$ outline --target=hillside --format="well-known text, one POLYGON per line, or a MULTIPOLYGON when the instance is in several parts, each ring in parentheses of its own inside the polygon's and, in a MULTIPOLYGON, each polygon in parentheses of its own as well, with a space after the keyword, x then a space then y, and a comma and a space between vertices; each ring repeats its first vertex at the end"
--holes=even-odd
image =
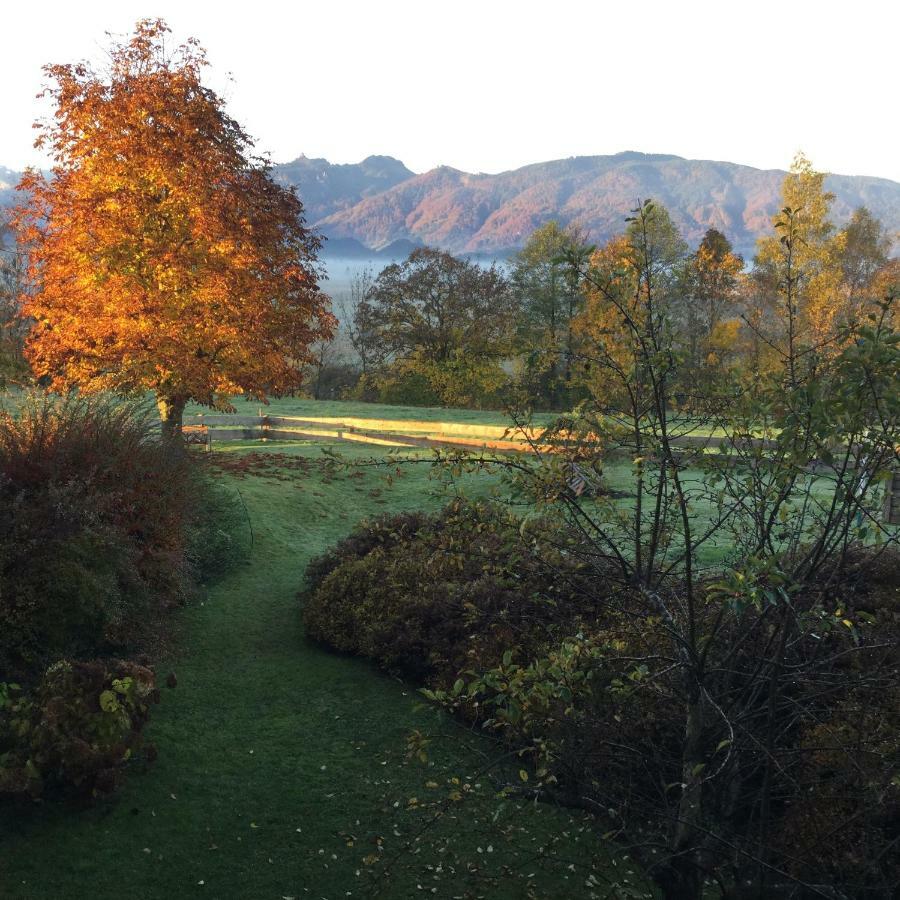
MULTIPOLYGON (((743 252, 751 252, 757 237, 769 230, 772 215, 777 211, 783 171, 757 169, 732 163, 688 160, 668 155, 652 155, 628 152, 611 156, 581 157, 536 164, 494 175, 474 175, 444 167, 420 174, 318 222, 327 236, 355 239, 372 248, 403 238, 434 244, 455 252, 501 253, 521 245, 535 228, 552 218, 581 227, 593 241, 604 240, 621 229, 624 217, 640 198, 653 198, 666 205, 687 239, 695 245, 709 226, 721 229, 743 252)), ((834 219, 842 223, 857 206, 865 205, 893 231, 900 231, 900 184, 884 179, 835 175, 828 178, 828 188, 835 193, 834 219)))
MULTIPOLYGON (((316 222, 332 214, 352 207, 367 198, 381 193, 413 177, 414 173, 397 160, 387 156, 370 156, 357 164, 332 164, 322 158, 310 158, 303 155, 294 160, 277 166, 275 170, 276 181, 296 186, 303 200, 309 222, 316 222)), ((0 208, 13 202, 14 188, 22 173, 0 166, 0 208)), ((366 247, 361 249, 363 253, 367 253, 366 247)))
POLYGON ((11 205, 14 199, 15 187, 20 177, 21 173, 13 171, 0 165, 0 208, 11 205))
MULTIPOLYGON (((770 232, 771 218, 778 209, 783 170, 762 170, 733 163, 686 159, 671 155, 629 152, 608 156, 577 157, 534 164, 498 174, 472 174, 444 166, 417 175, 392 156, 371 156, 356 164, 333 164, 324 159, 300 158, 274 168, 278 181, 297 186, 309 220, 331 241, 325 254, 347 257, 370 257, 373 251, 394 259, 401 249, 429 243, 452 252, 502 255, 521 246, 533 230, 551 218, 580 227, 592 241, 602 241, 622 229, 624 218, 639 199, 652 198, 665 205, 689 242, 695 245, 709 226, 721 229, 741 252, 751 256, 757 237, 770 232)), ((864 205, 894 233, 900 232, 900 183, 875 177, 830 175, 825 184, 836 196, 832 218, 841 225, 857 206, 864 205)), ((0 206, 11 203, 19 174, 0 166, 0 206)))
POLYGON ((296 186, 305 206, 308 220, 314 222, 352 207, 365 199, 384 192, 395 186, 412 178, 414 174, 399 161, 389 156, 370 156, 358 164, 332 164, 321 158, 312 159, 302 155, 293 161, 276 167, 276 179, 282 183, 296 186))

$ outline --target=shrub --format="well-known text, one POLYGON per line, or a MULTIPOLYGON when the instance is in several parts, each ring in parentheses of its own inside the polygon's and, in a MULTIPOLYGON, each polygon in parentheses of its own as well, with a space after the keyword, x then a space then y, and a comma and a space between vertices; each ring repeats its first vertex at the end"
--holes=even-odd
MULTIPOLYGON (((675 897, 680 877, 665 849, 668 831, 679 827, 677 797, 689 778, 697 776, 703 808, 721 824, 723 839, 711 834, 702 858, 704 870, 727 872, 733 886, 754 882, 756 843, 765 837, 769 896, 799 896, 796 885, 842 885, 853 897, 894 897, 900 875, 894 850, 900 813, 898 718, 898 554, 889 548, 848 551, 844 578, 825 577, 790 598, 796 625, 780 650, 773 648, 774 619, 785 611, 779 570, 762 568, 698 582, 695 617, 700 647, 714 634, 705 663, 696 764, 684 770, 683 662, 672 653, 669 625, 662 615, 649 614, 640 587, 611 588, 596 557, 590 577, 580 563, 590 548, 552 520, 521 521, 494 505, 457 503, 436 515, 410 514, 369 522, 311 565, 305 616, 309 635, 339 650, 360 655, 427 688, 425 694, 498 738, 526 764, 529 792, 600 812, 610 836, 640 828, 647 846, 640 859, 648 872, 675 897), (760 683, 759 666, 778 652, 781 673, 776 694, 771 677, 760 683)), ((661 588, 670 605, 684 597, 674 580, 661 588)))
POLYGON ((376 377, 377 391, 377 401, 384 404, 415 406, 442 406, 441 394, 426 373, 411 365, 401 362, 381 373, 376 377))
MULTIPOLYGON (((858 555, 852 577, 793 600, 798 617, 819 622, 814 632, 800 634, 786 647, 783 663, 788 679, 781 702, 773 703, 770 683, 761 691, 754 677, 761 660, 771 653, 772 628, 739 613, 723 620, 717 585, 709 585, 697 622, 703 636, 723 627, 736 635, 723 643, 738 650, 725 656, 713 650, 707 660, 705 719, 703 803, 728 825, 731 841, 753 841, 761 827, 759 801, 763 789, 771 797, 767 835, 773 863, 800 885, 845 885, 858 897, 893 897, 900 879, 894 846, 900 821, 900 768, 897 595, 900 557, 890 550, 858 555), (714 696, 741 707, 741 716, 730 729, 714 696)), ((639 616, 627 593, 622 593, 592 624, 537 653, 508 654, 499 662, 474 670, 451 689, 424 692, 458 714, 473 718, 532 763, 538 793, 599 810, 610 818, 610 833, 617 833, 629 817, 640 819, 648 830, 674 788, 683 782, 681 743, 684 726, 677 701, 682 672, 666 652, 665 623, 639 616)), ((707 858, 730 863, 736 875, 747 871, 749 858, 724 842, 709 841, 707 858)), ((644 862, 649 871, 665 868, 660 846, 644 862)))
POLYGON ((856 885, 857 896, 892 896, 900 884, 900 855, 890 851, 900 832, 900 692, 895 685, 880 695, 847 696, 831 708, 819 721, 805 723, 796 740, 797 765, 788 772, 797 788, 786 791, 786 802, 773 842, 795 879, 856 885))
POLYGON ((240 494, 236 489, 203 478, 198 480, 196 501, 191 512, 191 518, 186 541, 186 556, 193 578, 204 584, 212 583, 234 567, 249 560, 252 547, 252 535, 247 512, 240 494))
POLYGON ((577 562, 540 538, 540 523, 528 528, 496 505, 456 502, 434 517, 415 514, 385 518, 363 525, 330 553, 310 563, 304 617, 309 636, 338 650, 367 657, 388 670, 429 685, 453 683, 461 671, 475 665, 489 665, 513 647, 523 651, 540 646, 559 628, 574 629, 591 608, 582 600, 589 592, 571 589, 583 577, 577 562), (543 542, 543 553, 535 550, 543 542))
POLYGON ((161 611, 183 602, 191 590, 204 554, 192 552, 192 542, 215 547, 206 534, 195 537, 209 488, 193 458, 175 443, 159 440, 158 426, 145 408, 108 399, 60 398, 28 401, 16 417, 0 413, 0 621, 0 671, 25 679, 59 657, 105 655, 109 650, 140 644, 159 620, 161 611))
POLYGON ((397 543, 411 541, 425 525, 432 523, 433 519, 423 512, 414 511, 395 514, 387 514, 370 521, 361 523, 355 530, 336 544, 334 548, 314 558, 308 563, 305 574, 307 590, 311 592, 318 588, 327 575, 343 563, 361 559, 377 547, 387 548, 397 543))
POLYGON ((126 764, 133 759, 140 746, 141 731, 148 718, 150 706, 159 700, 154 675, 147 667, 121 660, 100 660, 81 662, 61 660, 47 670, 33 691, 26 691, 16 684, 0 683, 0 794, 37 796, 58 792, 89 799, 114 790, 122 779, 126 764))
POLYGON ((441 362, 426 360, 420 353, 408 357, 394 362, 357 386, 356 396, 360 399, 368 399, 374 385, 374 399, 387 404, 419 406, 440 406, 474 408, 500 408, 510 385, 510 378, 496 359, 475 359, 461 353, 441 362))

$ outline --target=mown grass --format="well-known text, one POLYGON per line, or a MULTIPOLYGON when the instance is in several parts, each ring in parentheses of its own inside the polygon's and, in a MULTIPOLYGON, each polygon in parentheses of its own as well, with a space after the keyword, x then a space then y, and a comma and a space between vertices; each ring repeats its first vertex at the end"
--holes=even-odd
MULTIPOLYGON (((178 687, 165 693, 147 732, 160 756, 147 770, 135 770, 119 795, 81 811, 52 803, 34 807, 0 807, 0 895, 6 900, 216 898, 471 897, 508 898, 604 897, 606 874, 623 872, 622 860, 614 867, 595 834, 602 828, 584 816, 540 804, 496 800, 493 779, 499 748, 422 703, 414 691, 357 660, 333 655, 305 641, 296 596, 307 560, 332 544, 363 517, 406 508, 434 508, 445 500, 425 464, 408 466, 388 484, 383 467, 363 467, 330 474, 320 464, 321 446, 294 444, 277 447, 229 447, 213 457, 242 466, 245 461, 260 463, 260 451, 284 453, 267 468, 219 476, 242 495, 253 531, 252 563, 228 575, 200 602, 176 615, 177 648, 159 664, 159 676, 177 672, 178 687), (406 755, 406 740, 416 730, 430 739, 427 764, 406 755)), ((341 448, 348 459, 371 459, 370 448, 341 448)), ((478 493, 490 487, 484 478, 469 485, 478 493)), ((514 759, 499 763, 517 769, 514 759)))
MULTIPOLYGON (((267 406, 254 401, 234 397, 232 401, 238 414, 256 414, 260 409, 264 414, 303 417, 344 417, 369 419, 412 420, 434 422, 451 421, 456 423, 495 426, 507 426, 510 422, 508 414, 502 411, 458 409, 390 405, 357 401, 318 401, 306 398, 283 397, 270 400, 267 406)), ((186 412, 194 414, 210 411, 192 404, 186 412)), ((538 422, 549 422, 555 416, 542 413, 535 417, 538 422)))
MULTIPOLYGON (((232 402, 238 415, 256 415, 260 412, 271 415, 306 417, 341 417, 377 420, 407 420, 438 423, 445 422, 468 425, 482 425, 494 427, 510 427, 510 415, 504 410, 478 410, 454 408, 406 406, 339 400, 316 400, 300 397, 272 398, 267 405, 242 397, 233 397, 232 402)), ((15 387, 9 387, 0 391, 0 410, 14 411, 30 393, 15 387)), ((556 420, 562 414, 557 412, 540 412, 533 415, 533 425, 544 426, 556 420)), ((699 424, 691 433, 696 436, 707 435, 722 437, 726 434, 723 429, 699 424)), ((211 412, 211 408, 189 403, 185 413, 192 415, 211 412)), ((148 394, 146 400, 149 407, 154 407, 153 396, 148 394)))
MULTIPOLYGON (((605 897, 606 875, 623 870, 596 837, 603 823, 541 804, 496 800, 494 777, 501 750, 421 702, 414 690, 382 675, 361 661, 333 655, 305 641, 296 597, 307 560, 333 544, 363 517, 400 509, 435 508, 447 499, 428 464, 429 454, 405 454, 423 462, 387 470, 383 449, 348 445, 334 447, 353 465, 332 473, 323 463, 321 443, 221 445, 213 456, 231 470, 218 476, 242 496, 253 533, 252 561, 213 586, 205 600, 175 615, 176 650, 158 664, 161 677, 175 670, 179 687, 166 691, 147 732, 160 757, 148 770, 134 770, 123 792, 84 811, 49 803, 35 808, 0 806, 0 897, 10 900, 208 897, 216 898, 463 897, 605 897), (427 765, 406 755, 407 737, 416 730, 430 739, 427 765)), ((503 425, 502 414, 288 400, 273 402, 271 413, 428 419, 503 425)), ((604 473, 610 486, 625 493, 617 502, 629 508, 630 463, 611 460, 604 473)), ((486 494, 497 479, 482 475, 462 478, 469 493, 486 494)), ((718 565, 731 550, 725 542, 705 547, 703 564, 718 565)), ((695 511, 699 523, 713 513, 701 504, 695 511)), ((515 777, 515 759, 499 763, 515 777)))

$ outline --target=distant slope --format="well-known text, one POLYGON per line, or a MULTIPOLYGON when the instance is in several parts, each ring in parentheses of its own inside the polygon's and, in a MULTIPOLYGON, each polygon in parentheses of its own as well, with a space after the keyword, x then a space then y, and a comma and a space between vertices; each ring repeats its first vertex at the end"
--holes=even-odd
POLYGON ((14 201, 15 187, 21 177, 21 173, 13 171, 0 165, 0 208, 11 205, 14 201))
MULTIPOLYGON (((274 167, 276 181, 296 186, 304 204, 308 223, 316 222, 338 211, 352 207, 364 199, 381 193, 415 175, 399 161, 389 156, 371 156, 357 164, 332 164, 324 159, 311 159, 302 155, 293 161, 274 167)), ((11 205, 14 198, 14 188, 22 174, 0 166, 0 207, 11 205)), ((371 254, 367 247, 359 246, 360 254, 371 254)), ((347 243, 348 253, 353 244, 347 243)))
POLYGON ((295 161, 275 166, 275 177, 279 182, 296 186, 305 207, 308 222, 315 222, 337 212, 350 208, 364 199, 381 193, 411 178, 414 174, 399 161, 389 156, 370 156, 358 164, 332 164, 324 159, 310 159, 302 155, 295 161))
MULTIPOLYGON (((552 218, 581 227, 592 241, 602 241, 622 230, 624 219, 639 199, 652 198, 666 205, 687 240, 696 246, 708 226, 721 229, 744 255, 752 255, 757 237, 771 232, 771 218, 778 209, 784 170, 763 170, 727 162, 689 160, 670 155, 628 152, 609 156, 578 157, 535 164, 493 175, 470 174, 445 166, 417 175, 391 156, 371 156, 357 164, 332 164, 323 159, 300 158, 274 168, 277 180, 297 186, 309 221, 330 239, 324 254, 346 257, 368 257, 377 250, 392 258, 407 248, 427 243, 453 252, 501 255, 521 247, 533 230, 552 218)), ((900 233, 900 183, 874 177, 830 175, 825 184, 836 196, 832 217, 837 224, 845 222, 856 207, 864 204, 894 235, 900 233)), ((12 203, 19 173, 0 167, 0 207, 12 203)))
MULTIPOLYGON (((401 238, 433 244, 455 252, 498 253, 521 246, 533 230, 551 218, 581 227, 593 241, 603 240, 622 229, 624 218, 639 199, 652 198, 666 205, 689 242, 696 244, 709 226, 721 229, 741 251, 751 253, 757 237, 770 231, 771 218, 778 208, 783 171, 757 169, 732 163, 688 160, 674 156, 629 152, 611 156, 579 157, 536 164, 495 175, 471 175, 445 166, 416 176, 317 222, 325 234, 339 238, 352 238, 374 249, 401 238)), ((894 232, 900 230, 900 184, 885 179, 835 175, 828 178, 827 185, 836 195, 833 218, 842 223, 858 205, 865 205, 894 232)))

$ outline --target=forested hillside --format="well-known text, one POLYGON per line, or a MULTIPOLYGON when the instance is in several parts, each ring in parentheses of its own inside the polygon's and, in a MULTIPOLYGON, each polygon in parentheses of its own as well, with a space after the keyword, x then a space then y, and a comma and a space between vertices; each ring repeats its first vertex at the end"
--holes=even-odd
MULTIPOLYGON (((391 156, 370 156, 356 164, 336 164, 303 156, 274 168, 277 181, 298 187, 309 220, 332 242, 326 254, 357 255, 384 248, 398 240, 413 245, 428 244, 450 252, 501 255, 521 248, 534 230, 550 220, 579 228, 591 242, 603 242, 620 230, 622 210, 632 208, 639 199, 651 198, 665 205, 682 234, 695 247, 710 226, 727 234, 738 251, 750 256, 757 239, 766 232, 777 207, 784 170, 763 170, 733 163, 683 159, 674 155, 628 152, 607 156, 578 157, 539 163, 497 174, 472 174, 444 166, 417 175, 391 156)), ((865 206, 893 233, 900 231, 900 183, 868 176, 829 175, 825 187, 834 193, 833 220, 842 225, 856 207, 865 206)), ((0 166, 0 205, 10 204, 19 174, 0 166)))

